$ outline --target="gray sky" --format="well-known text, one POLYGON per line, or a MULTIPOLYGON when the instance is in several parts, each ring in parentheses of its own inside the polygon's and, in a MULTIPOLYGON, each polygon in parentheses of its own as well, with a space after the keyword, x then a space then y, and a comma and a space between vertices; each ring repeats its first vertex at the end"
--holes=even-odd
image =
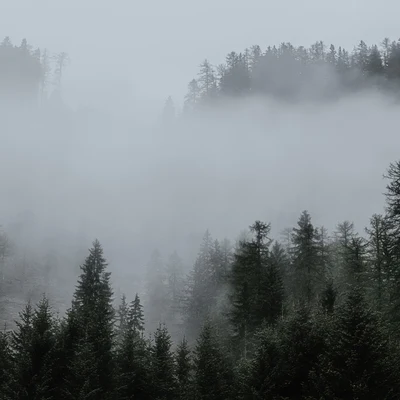
POLYGON ((131 99, 139 98, 144 101, 163 101, 170 93, 180 103, 188 82, 197 72, 197 65, 205 58, 216 64, 222 62, 226 54, 232 50, 240 51, 254 44, 258 44, 264 48, 270 44, 278 44, 283 41, 290 41, 296 45, 309 45, 319 39, 351 49, 361 39, 371 43, 379 42, 386 36, 397 40, 399 3, 395 0, 374 1, 368 0, 338 0, 334 2, 324 2, 316 0, 291 1, 285 0, 270 2, 263 0, 205 0, 198 2, 183 0, 156 1, 108 0, 0 0, 0 36, 9 35, 17 43, 25 36, 34 46, 45 47, 54 52, 66 51, 72 59, 66 78, 68 99, 72 102, 95 100, 105 93, 109 94, 114 83, 124 84, 127 80, 131 82, 131 99))

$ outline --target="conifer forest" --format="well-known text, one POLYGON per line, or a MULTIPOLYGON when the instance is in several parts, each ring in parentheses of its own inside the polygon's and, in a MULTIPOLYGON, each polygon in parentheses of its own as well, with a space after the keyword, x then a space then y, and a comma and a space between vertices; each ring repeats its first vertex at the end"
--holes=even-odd
MULTIPOLYGON (((179 100, 167 95, 156 122, 146 132, 144 141, 157 141, 159 147, 136 144, 120 153, 111 140, 103 146, 104 137, 117 138, 119 128, 108 114, 88 108, 75 110, 64 102, 64 78, 74 59, 63 52, 57 54, 31 46, 25 39, 16 46, 8 36, 0 43, 0 147, 0 198, 16 200, 0 206, 0 266, 0 400, 400 400, 400 155, 395 159, 397 126, 390 127, 393 153, 364 150, 369 142, 367 134, 349 146, 338 131, 339 146, 326 145, 318 161, 333 151, 339 178, 329 174, 327 164, 314 163, 313 156, 300 154, 287 170, 273 166, 273 143, 261 155, 250 122, 233 124, 238 128, 227 133, 222 121, 230 111, 268 100, 290 110, 339 107, 345 99, 384 98, 398 112, 400 93, 400 42, 387 39, 376 45, 360 41, 352 50, 319 41, 308 47, 284 43, 229 52, 221 65, 204 59, 187 86, 187 93, 179 100), (225 202, 216 204, 212 195, 224 189, 224 180, 215 178, 215 186, 202 186, 220 168, 234 168, 226 161, 235 140, 252 146, 247 166, 235 168, 225 202), (219 163, 212 172, 201 172, 201 165, 185 174, 195 147, 202 158, 210 148, 219 163), (142 152, 158 172, 158 180, 147 180, 147 185, 166 185, 144 197, 148 186, 128 187, 143 174, 153 174, 151 166, 139 168, 142 152), (320 191, 320 182, 304 183, 307 177, 296 173, 300 160, 320 173, 321 185, 336 185, 334 195, 320 191), (280 191, 302 206, 301 212, 278 199, 269 217, 267 206, 280 191), (73 210, 81 208, 93 212, 76 218, 85 221, 69 235, 60 226, 74 226, 73 210), (39 213, 19 208, 32 192, 43 194, 33 202, 39 213), (21 140, 27 142, 20 166, 10 166, 21 140), (146 204, 153 221, 134 224, 128 214, 140 217, 146 204), (366 216, 364 211, 374 195, 382 205, 366 216), (182 180, 182 190, 177 193, 174 178, 162 170, 167 167, 182 180), (161 147, 169 156, 163 165, 154 155, 161 147), (70 192, 73 169, 79 177, 75 195, 70 192), (215 130, 202 136, 196 126, 209 124, 215 130), (373 175, 384 184, 366 192, 373 175), (367 159, 361 168, 349 171, 357 157, 367 159), (241 168, 255 173, 242 175, 249 186, 234 187, 242 179, 241 168), (364 190, 360 204, 350 203, 357 190, 364 190), (110 174, 118 160, 126 162, 115 176, 110 174), (84 231, 93 216, 99 229, 84 231), (383 157, 385 168, 376 171, 376 157, 383 157), (269 187, 269 177, 278 175, 279 185, 269 187), (68 158, 66 149, 77 148, 82 152, 68 158), (335 180, 344 179, 349 184, 339 190, 335 180), (267 171, 258 169, 263 159, 270 163, 267 171), (310 205, 305 204, 297 189, 307 194, 310 205), (233 232, 236 214, 241 227, 233 232), (129 198, 129 202, 119 203, 118 196, 129 198), (223 214, 226 225, 217 228, 223 214), (57 232, 40 224, 59 227, 57 232), (100 186, 103 179, 114 186, 100 186), (329 222, 339 214, 343 219, 329 222)), ((373 113, 374 105, 353 118, 348 114, 319 123, 319 135, 332 126, 344 133, 347 117, 353 121, 349 130, 363 134, 369 123, 356 123, 373 113)), ((284 136, 290 121, 285 119, 279 140, 291 142, 291 151, 320 143, 315 135, 294 141, 284 136)), ((378 138, 388 130, 382 117, 373 134, 378 138)), ((274 111, 270 111, 268 127, 260 136, 272 133, 274 111)), ((126 137, 133 137, 139 129, 130 129, 126 137)))

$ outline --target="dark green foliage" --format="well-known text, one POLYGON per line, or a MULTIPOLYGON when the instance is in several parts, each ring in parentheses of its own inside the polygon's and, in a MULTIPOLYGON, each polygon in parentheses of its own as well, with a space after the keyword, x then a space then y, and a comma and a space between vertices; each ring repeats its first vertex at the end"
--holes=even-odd
POLYGON ((192 369, 193 369, 191 357, 191 353, 186 339, 184 338, 179 344, 176 351, 176 370, 177 392, 178 399, 185 400, 189 398, 193 390, 193 382, 192 369))
POLYGON ((127 324, 132 327, 134 331, 138 333, 142 333, 144 330, 144 318, 143 307, 141 304, 140 299, 138 294, 136 292, 135 298, 132 302, 129 308, 128 313, 128 320, 127 324))
POLYGON ((15 375, 14 364, 14 355, 13 355, 10 343, 10 335, 5 332, 0 332, 0 400, 9 400, 13 399, 14 393, 14 379, 15 375))
POLYGON ((116 392, 121 400, 135 399, 150 400, 152 395, 151 380, 151 358, 145 340, 139 333, 134 324, 132 319, 128 320, 127 328, 124 333, 121 343, 117 350, 116 358, 117 370, 116 384, 117 388, 116 392))
POLYGON ((210 324, 207 323, 203 328, 198 339, 194 354, 194 361, 195 373, 194 378, 195 386, 196 400, 226 400, 230 399, 230 395, 232 376, 230 369, 219 348, 218 341, 210 324))
POLYGON ((371 309, 367 305, 359 288, 353 287, 350 292, 348 298, 338 311, 333 329, 327 333, 326 351, 321 357, 318 366, 311 374, 315 392, 316 398, 333 399, 343 399, 347 398, 362 399, 394 399, 399 397, 399 388, 398 361, 391 356, 389 344, 379 323, 371 309))
POLYGON ((174 356, 171 350, 171 344, 172 346, 171 338, 166 327, 160 325, 154 335, 154 343, 151 349, 152 377, 152 390, 154 399, 165 400, 172 400, 176 398, 177 386, 175 376, 175 367, 174 356))
POLYGON ((323 310, 328 314, 332 314, 334 310, 337 296, 337 291, 332 280, 331 280, 329 281, 328 281, 321 295, 321 305, 323 310))
POLYGON ((278 398, 285 385, 284 366, 282 365, 284 358, 282 352, 282 344, 275 331, 270 328, 266 328, 261 330, 259 334, 259 343, 253 360, 250 365, 246 385, 246 393, 243 394, 242 398, 251 400, 254 399, 261 399, 278 398))
POLYGON ((270 225, 257 220, 250 228, 253 235, 251 240, 241 242, 236 252, 231 273, 232 290, 231 299, 232 305, 231 320, 242 356, 247 357, 252 336, 259 326, 265 321, 271 324, 275 323, 282 314, 283 309, 284 287, 282 276, 283 265, 279 265, 278 252, 271 258, 269 249, 271 242, 268 236, 270 231, 270 225))
POLYGON ((325 277, 324 261, 321 256, 320 237, 317 229, 312 224, 310 214, 305 210, 301 215, 298 221, 298 228, 293 228, 291 253, 292 261, 292 287, 294 298, 297 302, 304 301, 309 305, 313 304, 316 300, 316 296, 322 287, 325 277))
POLYGON ((52 378, 52 372, 55 360, 55 323, 49 305, 48 300, 44 297, 33 311, 29 303, 20 316, 22 322, 18 322, 18 329, 14 332, 12 344, 15 360, 15 370, 16 374, 15 389, 19 400, 35 398, 52 399, 55 387, 52 378))
POLYGON ((312 315, 308 306, 300 306, 281 326, 278 332, 281 342, 283 372, 283 379, 284 385, 280 387, 279 394, 284 398, 297 399, 301 399, 309 393, 309 374, 316 363, 321 353, 325 351, 324 335, 324 331, 312 315))
MULTIPOLYGON (((77 341, 78 346, 73 358, 81 357, 80 364, 93 366, 92 359, 94 360, 97 381, 99 386, 88 387, 87 391, 96 390, 95 398, 107 398, 112 396, 113 384, 114 363, 112 354, 114 338, 114 310, 112 306, 112 290, 110 284, 110 273, 106 271, 106 263, 100 243, 96 240, 90 250, 89 254, 81 268, 82 272, 75 292, 72 311, 76 320, 79 332, 77 341), (83 360, 82 356, 89 356, 88 360, 83 360)), ((88 384, 92 384, 94 380, 90 380, 88 384)), ((74 363, 71 368, 74 369, 74 363)))

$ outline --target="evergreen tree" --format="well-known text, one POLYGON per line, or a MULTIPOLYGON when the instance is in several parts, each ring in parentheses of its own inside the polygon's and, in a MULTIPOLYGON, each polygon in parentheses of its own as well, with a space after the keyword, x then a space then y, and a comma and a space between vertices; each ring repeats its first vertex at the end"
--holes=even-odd
POLYGON ((141 304, 140 299, 137 293, 136 293, 134 301, 131 304, 128 311, 128 316, 129 318, 127 322, 127 326, 131 326, 135 332, 142 334, 144 331, 144 318, 143 307, 141 304))
POLYGON ((204 60, 204 62, 200 65, 200 69, 198 81, 199 89, 199 93, 202 99, 206 101, 216 97, 217 91, 217 86, 214 69, 212 65, 210 64, 208 60, 204 60))
POLYGON ((182 322, 182 315, 184 291, 184 284, 183 263, 176 251, 170 256, 167 266, 168 286, 168 303, 169 308, 168 313, 168 322, 174 336, 180 333, 182 322))
POLYGON ((218 343, 212 328, 209 323, 206 323, 201 332, 194 352, 194 379, 196 396, 196 400, 228 400, 230 397, 230 387, 232 376, 227 363, 220 351, 218 343))
POLYGON ((123 294, 121 299, 121 303, 118 308, 117 317, 117 338, 118 342, 120 342, 127 328, 128 319, 129 307, 128 303, 127 303, 125 294, 123 294))
MULTIPOLYGON (((92 367, 91 363, 93 358, 96 375, 96 380, 90 379, 88 383, 89 387, 85 386, 88 393, 95 389, 94 399, 103 399, 112 398, 114 386, 114 370, 113 355, 114 337, 113 333, 114 323, 114 310, 112 304, 112 290, 110 284, 110 273, 106 271, 107 264, 103 254, 103 250, 98 240, 95 240, 84 263, 81 267, 82 272, 75 292, 72 311, 75 315, 79 328, 78 352, 74 353, 74 358, 88 356, 88 360, 81 359, 78 364, 92 367), (89 386, 97 382, 96 386, 89 386)), ((72 367, 77 365, 77 360, 74 360, 72 367)))
POLYGON ((201 244, 200 249, 193 268, 189 276, 186 289, 184 309, 185 313, 185 323, 187 332, 187 336, 190 342, 198 336, 202 325, 210 314, 215 303, 216 290, 215 289, 215 270, 213 262, 213 242, 210 232, 206 231, 201 244))
POLYGON ((146 286, 146 300, 145 305, 147 328, 151 331, 155 330, 159 324, 165 322, 165 319, 168 306, 168 296, 167 277, 165 267, 161 255, 157 249, 152 254, 147 267, 146 286))
MULTIPOLYGON (((137 322, 142 321, 138 316, 138 312, 130 312, 127 321, 127 326, 120 345, 117 349, 116 359, 117 369, 116 379, 118 396, 121 400, 136 399, 148 400, 152 399, 151 374, 150 365, 151 367, 151 358, 145 340, 141 334, 141 329, 144 325, 137 322)), ((130 311, 134 308, 131 306, 130 311)), ((137 309, 141 311, 141 307, 137 309)))
POLYGON ((318 360, 320 354, 324 352, 325 347, 323 327, 319 325, 312 315, 309 308, 305 305, 301 305, 281 326, 277 333, 281 339, 282 363, 283 369, 281 373, 283 374, 282 380, 284 383, 281 387, 279 392, 280 398, 301 399, 306 398, 309 393, 308 385, 310 372, 314 367, 318 360))
POLYGON ((16 393, 19 399, 25 399, 40 398, 51 399, 53 390, 52 379, 52 372, 54 360, 55 337, 54 332, 54 322, 48 301, 45 296, 33 311, 29 303, 20 315, 21 321, 17 323, 18 327, 17 331, 13 334, 13 345, 14 355, 16 362, 16 393))
POLYGON ((283 360, 282 351, 282 347, 276 331, 269 328, 265 328, 258 334, 260 338, 254 358, 251 362, 250 372, 247 381, 248 392, 242 397, 245 399, 258 399, 277 398, 284 385, 283 376, 283 368, 282 364, 283 360))
POLYGON ((292 289, 296 300, 303 301, 310 305, 315 301, 317 294, 323 283, 325 278, 323 264, 320 255, 320 246, 318 234, 318 230, 314 228, 311 222, 311 218, 308 212, 304 211, 299 218, 297 228, 293 228, 291 253, 293 266, 292 277, 294 285, 292 289))
POLYGON ((179 400, 185 400, 189 398, 191 394, 193 389, 192 374, 192 368, 191 353, 186 338, 184 338, 178 345, 176 352, 176 369, 177 391, 179 400))
POLYGON ((340 308, 334 325, 334 329, 329 331, 325 352, 321 357, 318 367, 310 374, 315 398, 334 399, 348 398, 361 399, 397 399, 400 394, 399 387, 398 362, 394 360, 390 353, 390 349, 387 339, 371 309, 367 306, 359 287, 353 286, 346 301, 340 308))
POLYGON ((326 285, 326 286, 323 291, 321 297, 321 305, 326 314, 332 314, 334 310, 336 301, 337 293, 337 291, 332 280, 329 280, 326 285))
POLYGON ((171 350, 171 344, 172 346, 171 338, 166 327, 160 325, 154 335, 154 343, 152 349, 152 381, 153 395, 155 399, 166 400, 172 400, 176 398, 177 387, 175 377, 175 367, 174 356, 171 350))
POLYGON ((10 343, 10 339, 9 335, 5 332, 0 332, 0 400, 10 400, 14 399, 14 391, 15 387, 14 380, 15 375, 14 366, 14 357, 10 343))

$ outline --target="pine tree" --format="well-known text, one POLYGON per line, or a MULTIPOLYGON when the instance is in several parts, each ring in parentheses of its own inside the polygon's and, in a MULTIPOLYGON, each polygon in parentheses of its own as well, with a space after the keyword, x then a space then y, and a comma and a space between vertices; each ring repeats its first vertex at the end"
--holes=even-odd
POLYGON ((177 391, 179 400, 187 400, 192 392, 193 388, 192 375, 192 368, 191 353, 186 338, 184 338, 178 345, 176 352, 176 369, 177 391))
POLYGON ((365 229, 368 236, 367 257, 369 285, 371 289, 370 295, 378 313, 384 311, 384 305, 390 304, 390 294, 392 278, 392 262, 391 245, 389 227, 385 218, 381 215, 374 214, 370 220, 370 227, 365 229))
POLYGON ((167 320, 171 330, 173 337, 177 336, 180 332, 182 327, 182 313, 183 307, 184 287, 185 281, 184 283, 183 265, 182 261, 176 251, 170 256, 167 266, 167 274, 168 286, 167 290, 168 304, 168 313, 167 320))
POLYGON ((292 277, 294 285, 292 289, 296 300, 298 301, 303 300, 310 305, 315 301, 316 296, 322 285, 325 278, 323 264, 320 255, 320 250, 318 232, 311 223, 311 218, 308 212, 304 210, 299 219, 297 228, 293 228, 291 253, 293 266, 292 277))
MULTIPOLYGON (((114 325, 114 310, 112 304, 112 290, 110 284, 110 273, 106 271, 107 264, 103 254, 103 250, 98 240, 95 240, 84 263, 81 267, 82 272, 75 292, 72 311, 74 314, 79 327, 79 351, 83 354, 91 357, 87 362, 83 359, 78 362, 89 366, 89 361, 95 359, 96 380, 90 380, 90 384, 97 381, 100 386, 88 387, 86 390, 90 391, 95 390, 94 399, 100 399, 112 398, 114 385, 113 378, 114 365, 112 352, 114 344, 114 337, 113 333, 114 325), (94 353, 93 355, 86 349, 90 347, 94 353)), ((76 352, 75 358, 79 356, 76 352)), ((77 376, 75 370, 73 375, 77 376)), ((74 396, 78 393, 72 393, 74 396)))
POLYGON ((365 301, 359 287, 353 286, 346 301, 338 311, 333 330, 328 331, 326 349, 317 367, 310 376, 313 384, 314 398, 335 399, 343 398, 366 399, 397 399, 400 394, 398 364, 391 355, 388 342, 376 317, 365 301))
MULTIPOLYGON (((122 400, 126 400, 136 398, 144 400, 148 400, 152 399, 151 372, 150 368, 151 364, 151 358, 140 328, 143 328, 143 322, 141 318, 141 307, 132 307, 132 304, 130 310, 136 309, 140 312, 130 312, 127 319, 127 327, 124 333, 120 344, 117 349, 116 360, 117 368, 116 379, 118 398, 122 400)), ((136 304, 141 304, 136 301, 136 304)))
POLYGON ((196 400, 228 400, 230 397, 230 387, 232 376, 228 366, 221 353, 216 337, 210 324, 206 323, 201 332, 194 352, 194 379, 196 395, 196 400))
POLYGON ((18 322, 18 328, 13 337, 13 346, 16 363, 16 390, 19 400, 37 398, 51 399, 53 390, 52 379, 52 372, 54 360, 55 339, 54 330, 54 321, 48 301, 45 296, 38 304, 34 312, 29 304, 20 315, 22 322, 18 322))
POLYGON ((274 323, 282 313, 284 289, 280 266, 271 260, 269 250, 271 241, 268 236, 270 231, 270 225, 257 220, 250 228, 253 235, 253 239, 241 243, 239 248, 235 254, 231 275, 232 289, 232 307, 231 318, 236 338, 239 342, 239 347, 245 358, 247 357, 249 340, 256 329, 260 327, 263 321, 274 323))
POLYGON ((171 126, 174 121, 176 116, 175 107, 172 99, 170 95, 166 101, 164 106, 162 118, 163 122, 167 127, 171 126))
POLYGON ((215 272, 212 255, 213 255, 213 242, 210 232, 206 231, 201 244, 200 249, 193 268, 189 276, 185 293, 185 302, 184 306, 186 333, 189 341, 193 340, 197 337, 204 322, 210 314, 215 303, 215 297, 216 293, 215 286, 215 272))
POLYGON ((216 81, 214 69, 212 65, 210 64, 208 60, 204 60, 204 61, 200 66, 199 77, 197 81, 199 86, 199 93, 202 99, 206 101, 216 97, 217 91, 216 81))
POLYGON ((322 292, 321 297, 321 305, 324 312, 328 314, 332 314, 334 310, 336 301, 337 293, 337 291, 334 285, 333 280, 329 280, 326 285, 326 286, 322 292))
POLYGON ((117 341, 120 342, 127 328, 128 319, 129 307, 128 303, 127 303, 125 294, 123 294, 121 299, 121 303, 119 306, 117 314, 117 341))
POLYGON ((144 333, 144 318, 143 307, 141 304, 140 299, 138 294, 136 293, 134 301, 131 304, 128 311, 128 316, 129 318, 127 322, 127 326, 131 325, 134 331, 140 334, 144 333))
POLYGON ((10 400, 14 399, 14 391, 15 387, 14 382, 15 373, 14 368, 14 356, 11 348, 9 335, 5 332, 0 332, 0 400, 10 400))
POLYGON ((300 399, 307 398, 309 374, 319 359, 320 354, 324 352, 325 347, 323 327, 318 325, 316 320, 313 317, 308 306, 304 304, 297 308, 294 312, 280 327, 278 334, 281 339, 282 363, 282 381, 285 383, 281 387, 279 395, 283 398, 300 399))
POLYGON ((164 324, 168 306, 168 295, 167 278, 164 263, 158 250, 155 250, 152 254, 147 267, 146 286, 146 298, 145 304, 146 320, 147 324, 146 328, 151 331, 155 330, 160 322, 164 324))
POLYGON ((268 327, 261 330, 258 334, 260 338, 254 358, 251 362, 246 384, 247 390, 241 398, 250 400, 255 399, 273 399, 277 398, 284 385, 283 374, 283 363, 282 347, 276 331, 268 327))
POLYGON ((172 400, 176 398, 177 387, 175 377, 175 369, 174 356, 171 350, 172 341, 166 327, 160 325, 157 329, 154 335, 154 343, 152 347, 152 381, 153 395, 155 399, 172 400))

